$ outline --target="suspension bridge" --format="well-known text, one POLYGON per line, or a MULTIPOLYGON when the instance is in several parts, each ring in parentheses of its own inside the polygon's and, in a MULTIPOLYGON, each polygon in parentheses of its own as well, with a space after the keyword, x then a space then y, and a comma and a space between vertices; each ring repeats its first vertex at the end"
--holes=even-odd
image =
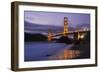
POLYGON ((64 17, 64 24, 63 31, 55 34, 53 34, 51 29, 48 29, 48 41, 53 41, 51 40, 58 36, 64 36, 65 37, 69 35, 73 35, 74 40, 78 40, 84 38, 85 34, 89 31, 91 30, 89 29, 85 29, 85 28, 80 30, 70 31, 68 29, 68 18, 66 17, 64 17))

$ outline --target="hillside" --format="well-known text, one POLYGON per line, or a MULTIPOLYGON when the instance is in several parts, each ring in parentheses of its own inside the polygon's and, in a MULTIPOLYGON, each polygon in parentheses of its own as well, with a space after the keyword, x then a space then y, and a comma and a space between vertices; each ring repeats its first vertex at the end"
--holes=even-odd
POLYGON ((25 42, 31 41, 35 42, 33 41, 47 41, 47 37, 45 35, 39 34, 34 34, 24 33, 25 39, 24 38, 25 42))

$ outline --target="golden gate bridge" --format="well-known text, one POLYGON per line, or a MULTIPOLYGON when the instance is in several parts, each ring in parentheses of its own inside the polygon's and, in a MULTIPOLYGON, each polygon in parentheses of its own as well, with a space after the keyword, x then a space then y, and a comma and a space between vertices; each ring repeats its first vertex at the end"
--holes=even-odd
POLYGON ((74 40, 78 40, 84 38, 84 37, 86 33, 86 32, 90 31, 90 29, 86 29, 86 28, 80 30, 70 31, 68 29, 68 18, 66 17, 64 17, 64 24, 63 31, 55 34, 53 34, 51 29, 48 30, 48 41, 53 41, 51 40, 55 38, 53 37, 61 36, 65 36, 65 37, 69 35, 73 35, 74 40))

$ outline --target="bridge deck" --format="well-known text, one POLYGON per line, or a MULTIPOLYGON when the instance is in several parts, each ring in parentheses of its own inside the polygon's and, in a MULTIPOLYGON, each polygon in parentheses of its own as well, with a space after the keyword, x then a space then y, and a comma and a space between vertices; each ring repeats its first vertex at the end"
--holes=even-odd
MULTIPOLYGON (((66 33, 65 34, 69 35, 70 34, 74 34, 79 32, 80 33, 84 33, 89 31, 91 30, 83 30, 85 31, 81 30, 79 31, 70 31, 66 33)), ((59 36, 64 34, 62 31, 61 33, 59 33, 52 35, 52 37, 59 36)))

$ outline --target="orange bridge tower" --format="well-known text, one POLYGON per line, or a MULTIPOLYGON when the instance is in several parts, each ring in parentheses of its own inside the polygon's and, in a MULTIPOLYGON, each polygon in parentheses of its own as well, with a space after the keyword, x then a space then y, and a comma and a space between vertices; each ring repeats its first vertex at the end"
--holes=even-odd
POLYGON ((63 36, 67 36, 68 30, 68 18, 66 17, 64 17, 64 27, 63 32, 63 36))

